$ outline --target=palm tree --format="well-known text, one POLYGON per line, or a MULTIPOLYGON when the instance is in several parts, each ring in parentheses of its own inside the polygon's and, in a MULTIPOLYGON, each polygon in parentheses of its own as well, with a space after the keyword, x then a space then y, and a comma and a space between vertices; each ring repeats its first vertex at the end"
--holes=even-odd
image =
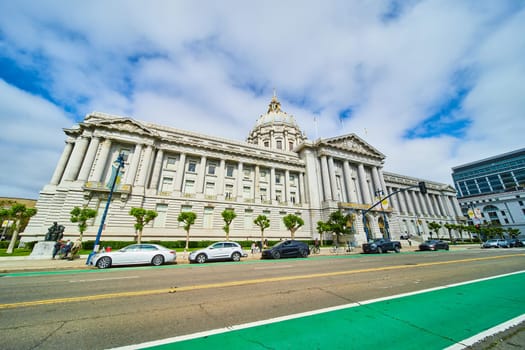
POLYGON ((189 247, 189 232, 191 227, 195 222, 197 215, 193 212, 181 212, 178 217, 178 222, 183 222, 184 224, 184 229, 186 232, 186 244, 185 249, 186 251, 189 247))
POLYGON ((159 216, 157 212, 153 210, 147 210, 143 208, 138 208, 134 207, 130 209, 129 215, 136 217, 136 222, 134 226, 137 233, 137 243, 141 244, 142 233, 144 226, 156 217, 159 216))
POLYGON ((226 240, 229 241, 229 235, 231 222, 235 219, 237 215, 235 213, 233 209, 225 209, 221 214, 225 223, 225 225, 223 228, 226 234, 226 240))
POLYGON ((270 220, 264 215, 260 215, 255 219, 254 220, 254 224, 255 224, 260 227, 261 231, 261 245, 263 244, 264 240, 264 230, 270 226, 270 220))
POLYGON ((97 213, 97 210, 91 209, 86 207, 82 208, 78 207, 74 207, 72 211, 70 212, 71 216, 70 221, 73 223, 78 223, 79 230, 80 234, 79 239, 81 242, 83 238, 83 233, 87 230, 87 221, 92 218, 96 217, 97 213))
POLYGON ((18 235, 19 231, 23 231, 23 227, 24 221, 26 224, 28 220, 37 213, 37 208, 27 208, 24 204, 20 204, 16 203, 17 204, 13 204, 9 211, 9 217, 15 220, 13 226, 14 230, 11 239, 10 243, 6 252, 8 254, 12 254, 18 235))
POLYGON ((295 239, 295 233, 298 229, 304 225, 304 223, 303 219, 299 216, 293 214, 289 214, 283 217, 283 221, 287 229, 290 231, 291 235, 291 239, 295 239))

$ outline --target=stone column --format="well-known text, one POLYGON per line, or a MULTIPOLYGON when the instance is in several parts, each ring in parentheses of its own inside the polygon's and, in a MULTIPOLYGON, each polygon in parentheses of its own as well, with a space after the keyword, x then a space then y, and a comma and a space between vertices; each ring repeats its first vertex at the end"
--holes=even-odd
POLYGON ((88 138, 84 136, 80 136, 76 141, 72 152, 65 170, 64 173, 63 180, 72 181, 76 180, 78 174, 89 142, 88 138))
POLYGON ((285 190, 283 194, 285 198, 283 198, 284 200, 284 202, 288 203, 289 206, 290 204, 290 186, 289 171, 287 168, 285 171, 285 190))
POLYGON ((196 193, 204 193, 204 182, 206 171, 206 167, 207 157, 205 156, 201 156, 201 160, 198 171, 197 172, 196 189, 196 193))
POLYGON ((333 200, 332 193, 329 178, 329 173, 327 161, 327 157, 324 155, 322 156, 321 157, 321 162, 322 178, 323 188, 325 196, 325 200, 333 200))
POLYGON ((329 156, 331 157, 328 157, 328 174, 330 181, 331 192, 331 196, 333 200, 339 201, 339 199, 337 195, 337 187, 335 171, 334 162, 333 157, 329 156))
POLYGON ((142 163, 138 177, 138 186, 146 187, 147 179, 150 170, 151 158, 152 158, 153 148, 151 145, 147 145, 142 159, 142 163))
POLYGON ((416 201, 418 198, 420 203, 421 212, 427 214, 425 215, 430 215, 428 208, 423 195, 422 196, 421 192, 418 191, 413 193, 416 197, 416 201))
POLYGON ((137 172, 140 161, 141 154, 143 146, 142 144, 137 144, 135 147, 132 158, 126 177, 125 183, 133 186, 134 185, 137 172))
POLYGON ((410 194, 412 200, 414 204, 415 209, 415 213, 418 215, 424 215, 422 208, 420 205, 416 192, 412 190, 408 190, 410 194))
POLYGON ((393 197, 396 197, 398 201, 400 206, 400 210, 405 214, 408 214, 408 212, 406 200, 403 191, 399 192, 393 197))
POLYGON ((385 194, 386 192, 386 187, 382 187, 382 183, 380 182, 379 175, 377 168, 378 167, 372 167, 372 176, 374 187, 374 194, 376 190, 380 190, 384 191, 385 194))
POLYGON ((275 169, 273 166, 270 170, 270 199, 271 203, 275 203, 276 199, 276 194, 275 183, 276 179, 275 174, 275 169))
POLYGON ((357 195, 354 182, 352 178, 352 172, 350 168, 349 161, 345 160, 343 164, 344 178, 345 183, 346 185, 347 193, 347 197, 351 203, 356 203, 358 202, 357 197, 357 195))
POLYGON ((179 191, 181 191, 183 179, 185 171, 185 164, 186 154, 184 153, 180 153, 179 157, 179 161, 177 166, 175 184, 175 191, 181 192, 179 191))
POLYGON ((381 188, 387 189, 385 188, 387 188, 386 181, 385 183, 383 172, 381 167, 379 170, 378 168, 378 172, 379 180, 381 184, 381 188))
POLYGON ((237 201, 241 200, 243 195, 243 164, 240 160, 238 164, 238 169, 237 174, 238 172, 237 181, 237 201))
POLYGON ((359 165, 358 163, 358 177, 360 185, 362 197, 364 203, 362 204, 371 204, 371 200, 370 193, 366 179, 366 175, 365 171, 364 166, 361 162, 359 165))
POLYGON ((254 174, 254 198, 255 202, 260 202, 261 198, 260 197, 260 191, 259 187, 260 175, 260 169, 258 164, 256 164, 254 168, 255 173, 254 174))
POLYGON ((433 206, 431 195, 427 193, 428 194, 423 195, 425 201, 427 205, 427 207, 429 211, 430 215, 435 216, 436 216, 433 206))
POLYGON ((219 197, 217 198, 223 199, 224 193, 224 187, 225 167, 225 160, 221 158, 217 176, 217 183, 216 192, 219 197))
POLYGON ((462 211, 458 201, 456 197, 452 196, 449 197, 452 203, 456 216, 462 216, 462 211))
POLYGON ((154 191, 158 192, 158 187, 160 175, 163 163, 164 153, 162 149, 158 149, 157 154, 155 160, 151 181, 150 188, 156 190, 154 191))
POLYGON ((441 208, 441 212, 443 216, 449 216, 448 208, 446 207, 444 202, 443 201, 443 197, 441 194, 437 196, 438 201, 441 208))
POLYGON ((98 182, 102 181, 102 176, 106 166, 108 160, 109 152, 111 148, 111 143, 112 143, 110 139, 105 139, 100 148, 98 157, 95 162, 95 167, 90 179, 90 181, 98 182))
POLYGON ((67 140, 63 151, 56 168, 50 181, 51 186, 52 185, 58 185, 63 174, 68 160, 70 156, 73 149, 73 144, 67 140))
POLYGON ((410 190, 406 190, 400 193, 403 193, 405 198, 405 202, 407 203, 407 208, 408 206, 409 213, 417 215, 417 213, 412 202, 412 200, 410 192, 413 192, 410 190))
POLYGON ((80 170, 78 177, 78 180, 85 181, 88 179, 98 148, 100 140, 98 137, 92 137, 90 141, 88 149, 80 170))
POLYGON ((297 202, 300 203, 305 203, 307 202, 305 196, 305 190, 304 175, 301 171, 299 174, 299 184, 298 182, 299 190, 299 197, 300 197, 297 202))

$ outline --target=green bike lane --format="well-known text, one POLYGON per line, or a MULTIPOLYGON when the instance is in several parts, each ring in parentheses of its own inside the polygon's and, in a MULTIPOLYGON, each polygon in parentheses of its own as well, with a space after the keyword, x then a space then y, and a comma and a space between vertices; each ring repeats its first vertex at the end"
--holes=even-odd
POLYGON ((525 303, 523 303, 523 291, 525 287, 525 270, 515 273, 385 298, 344 305, 337 307, 220 329, 119 348, 117 349, 153 349, 158 350, 175 349, 180 350, 189 349, 193 350, 221 348, 252 349, 343 349, 355 348, 364 349, 380 347, 390 349, 427 349, 462 348, 477 341, 476 335, 490 330, 511 320, 518 323, 525 319, 525 303))

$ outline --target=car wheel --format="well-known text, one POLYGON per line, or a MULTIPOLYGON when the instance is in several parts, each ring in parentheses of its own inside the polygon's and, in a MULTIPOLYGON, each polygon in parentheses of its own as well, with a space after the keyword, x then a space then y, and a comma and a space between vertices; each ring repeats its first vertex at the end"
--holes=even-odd
POLYGON ((378 247, 377 250, 378 254, 382 254, 383 252, 382 248, 380 247, 378 247))
POLYGON ((205 254, 199 254, 196 258, 196 262, 201 264, 206 262, 207 260, 207 258, 205 254))
POLYGON ((240 261, 241 256, 238 252, 234 252, 231 257, 232 260, 236 262, 240 261))
POLYGON ((111 267, 111 265, 112 261, 110 257, 104 256, 106 257, 102 257, 97 261, 96 265, 99 269, 103 269, 111 267))
POLYGON ((281 256, 279 251, 274 251, 272 255, 274 259, 280 259, 281 256))
POLYGON ((300 256, 304 258, 308 257, 308 252, 305 250, 303 248, 300 252, 300 256))
POLYGON ((394 249, 395 253, 400 253, 400 249, 397 245, 394 249))
POLYGON ((164 257, 161 255, 155 255, 152 259, 151 264, 155 266, 158 266, 163 264, 164 262, 164 257))

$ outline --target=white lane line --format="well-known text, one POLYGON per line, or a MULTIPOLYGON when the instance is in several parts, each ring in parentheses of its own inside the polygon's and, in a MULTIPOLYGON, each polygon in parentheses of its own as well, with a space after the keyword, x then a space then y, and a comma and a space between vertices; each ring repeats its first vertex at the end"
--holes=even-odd
POLYGON ((103 281, 114 280, 131 279, 135 279, 140 277, 138 276, 128 276, 126 277, 114 277, 106 278, 92 279, 74 280, 70 280, 69 283, 77 283, 86 282, 103 281))
POLYGON ((520 324, 521 322, 525 321, 525 314, 522 315, 508 321, 498 325, 476 335, 461 341, 451 346, 444 349, 445 350, 458 350, 463 349, 476 343, 484 339, 489 336, 502 332, 510 328, 520 324))
MULTIPOLYGON (((473 280, 436 287, 423 290, 405 293, 358 302, 341 305, 279 317, 221 328, 190 334, 168 338, 148 342, 109 349, 110 350, 134 350, 157 346, 214 335, 252 327, 261 326, 273 323, 290 320, 298 318, 310 316, 328 312, 351 308, 383 301, 420 294, 474 283, 518 274, 525 273, 525 270, 515 272, 494 276, 473 280)), ((516 318, 491 329, 492 333, 486 334, 489 330, 474 336, 466 340, 457 343, 452 346, 460 346, 456 348, 451 347, 448 349, 464 349, 463 343, 469 340, 484 334, 482 339, 487 336, 498 332, 501 330, 492 330, 499 327, 504 324, 511 322, 515 323, 517 319, 524 316, 516 318)))

